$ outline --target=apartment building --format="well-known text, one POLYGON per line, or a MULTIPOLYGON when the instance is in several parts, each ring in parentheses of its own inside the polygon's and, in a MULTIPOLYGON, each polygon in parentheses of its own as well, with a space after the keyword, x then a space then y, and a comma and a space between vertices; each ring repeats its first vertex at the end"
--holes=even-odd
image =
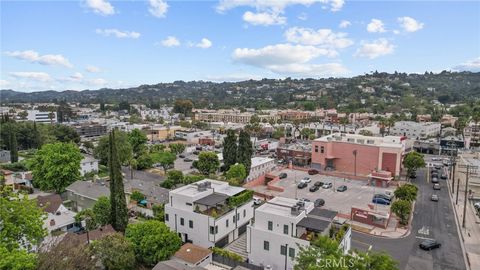
POLYGON ((470 147, 475 148, 480 147, 480 123, 476 123, 472 121, 468 123, 468 125, 464 128, 465 144, 465 148, 469 149, 470 147))
POLYGON ((257 115, 262 123, 264 120, 268 121, 272 120, 276 122, 280 117, 276 114, 268 114, 264 115, 247 112, 243 112, 232 110, 224 110, 212 111, 199 111, 195 112, 195 120, 199 121, 210 122, 226 122, 241 123, 246 124, 250 123, 252 116, 257 115))
POLYGON ((56 123, 57 121, 57 113, 55 112, 44 112, 37 110, 27 110, 28 115, 27 116, 27 120, 30 121, 34 121, 40 123, 56 123))
POLYGON ((441 130, 441 124, 436 122, 424 122, 402 121, 398 121, 390 130, 390 135, 399 136, 404 136, 414 140, 431 138, 432 137, 436 137, 440 134, 441 130))
POLYGON ((376 137, 353 134, 340 134, 336 133, 319 138, 313 141, 312 146, 312 168, 327 170, 336 170, 345 173, 354 175, 367 176, 372 172, 382 170, 391 172, 393 176, 399 176, 403 156, 407 145, 406 141, 403 137, 395 136, 376 137))
POLYGON ((440 122, 443 126, 447 126, 454 127, 457 121, 458 121, 458 117, 455 117, 449 114, 444 114, 446 115, 443 115, 440 121, 440 122))
POLYGON ((275 160, 271 158, 265 157, 253 157, 251 160, 251 166, 249 174, 246 179, 247 182, 250 181, 254 180, 261 176, 265 175, 267 173, 271 172, 275 166, 275 160))
POLYGON ((80 137, 85 138, 89 138, 102 136, 106 134, 107 132, 107 126, 105 125, 93 123, 89 124, 85 123, 86 124, 74 125, 73 127, 79 135, 80 137))
MULTIPOLYGON (((249 262, 256 265, 263 266, 267 269, 293 269, 294 265, 294 260, 300 251, 300 247, 306 247, 310 246, 310 241, 314 240, 318 235, 328 236, 331 228, 337 232, 338 228, 333 222, 337 212, 315 207, 312 202, 305 202, 294 199, 281 197, 276 197, 262 205, 255 210, 255 222, 248 226, 247 233, 247 250, 249 262)), ((351 236, 351 228, 345 227, 344 235, 341 239, 340 246, 346 254, 350 248, 351 236)))
POLYGON ((253 200, 252 192, 241 187, 231 186, 225 182, 207 179, 196 183, 187 185, 176 189, 169 192, 169 201, 165 206, 165 222, 171 230, 176 231, 181 237, 183 242, 189 242, 199 246, 207 248, 215 246, 222 247, 236 239, 241 235, 246 232, 247 226, 254 215, 253 200))

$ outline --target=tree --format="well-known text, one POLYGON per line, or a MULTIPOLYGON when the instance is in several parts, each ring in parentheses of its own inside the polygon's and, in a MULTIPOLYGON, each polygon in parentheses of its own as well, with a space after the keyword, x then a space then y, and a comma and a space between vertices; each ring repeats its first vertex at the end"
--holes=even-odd
POLYGON ((394 194, 398 199, 403 200, 410 201, 414 201, 416 198, 418 191, 418 187, 412 184, 404 184, 396 189, 394 192, 394 194))
POLYGON ((132 147, 132 150, 135 157, 139 157, 141 153, 145 152, 147 140, 147 136, 141 131, 138 129, 134 129, 127 135, 128 141, 132 147))
POLYGON ((19 270, 32 270, 36 269, 37 257, 35 253, 30 253, 23 249, 16 249, 10 250, 0 245, 0 269, 19 270))
POLYGON ((176 155, 183 153, 186 147, 185 144, 177 143, 173 143, 169 145, 169 147, 170 151, 176 155))
POLYGON ((121 232, 125 231, 128 221, 128 215, 124 190, 123 177, 121 171, 120 163, 117 152, 117 146, 115 142, 115 130, 110 133, 109 148, 109 165, 110 191, 110 199, 111 209, 110 222, 114 229, 121 232))
POLYGON ((176 160, 176 157, 174 153, 163 151, 165 152, 162 152, 158 153, 157 160, 153 160, 161 164, 165 172, 166 173, 169 167, 173 165, 175 160, 176 160))
POLYGON ((0 231, 0 248, 5 248, 10 251, 17 250, 24 248, 29 251, 36 245, 38 245, 43 237, 47 235, 46 231, 43 227, 44 220, 46 217, 42 209, 38 207, 35 200, 31 200, 26 196, 21 196, 17 193, 12 192, 11 187, 3 186, 0 190, 0 225, 2 229, 0 231))
POLYGON ((183 182, 183 175, 182 171, 176 170, 171 170, 167 172, 167 176, 166 181, 171 181, 173 185, 174 186, 175 186, 183 182))
POLYGON ((180 113, 186 116, 190 115, 193 108, 193 104, 191 100, 183 99, 177 99, 174 104, 173 111, 176 113, 180 113))
POLYGON ((161 261, 169 259, 180 247, 182 242, 176 232, 170 231, 168 227, 164 223, 154 220, 149 220, 149 221, 138 223, 133 223, 128 225, 125 234, 126 238, 133 244, 137 260, 149 266, 152 266, 161 261))
POLYGON ((246 167, 242 164, 236 164, 232 166, 229 169, 226 174, 226 178, 229 182, 231 184, 237 186, 242 184, 244 180, 247 176, 245 168, 246 167))
POLYGON ((52 129, 53 134, 58 141, 63 142, 72 142, 76 144, 80 143, 80 137, 76 131, 76 130, 71 127, 65 125, 59 124, 53 126, 53 131, 52 129))
POLYGON ((137 168, 135 169, 142 170, 147 169, 152 167, 154 163, 154 160, 150 154, 145 153, 141 155, 136 159, 133 159, 130 164, 132 169, 137 168))
POLYGON ((96 216, 92 209, 90 208, 86 208, 76 214, 74 218, 76 223, 80 223, 83 221, 85 221, 85 229, 90 230, 88 231, 95 230, 97 227, 98 229, 98 224, 96 220, 96 216))
POLYGON ((217 154, 214 152, 208 152, 204 151, 199 154, 199 158, 197 163, 196 161, 196 167, 202 174, 207 175, 215 173, 218 169, 220 165, 220 163, 217 154))
POLYGON ((246 174, 248 175, 250 171, 251 164, 251 160, 253 153, 253 148, 249 133, 247 131, 243 130, 242 130, 239 135, 239 141, 237 153, 237 162, 244 165, 245 167, 246 174))
POLYGON ((400 199, 392 203, 391 209, 400 219, 400 224, 405 225, 409 224, 408 223, 409 217, 411 210, 411 202, 409 201, 400 199))
POLYGON ((11 131, 10 134, 10 143, 9 141, 10 147, 10 159, 11 163, 19 162, 18 161, 18 148, 16 136, 15 131, 11 131))
MULTIPOLYGON (((116 131, 115 141, 117 149, 118 157, 121 164, 124 165, 128 164, 132 157, 132 147, 129 142, 127 133, 120 131, 116 131)), ((99 163, 103 165, 107 165, 108 161, 109 149, 109 134, 100 138, 98 145, 94 151, 94 156, 99 159, 99 163)))
POLYGON ((159 221, 164 222, 165 214, 165 205, 163 204, 156 204, 152 206, 153 216, 154 214, 154 219, 159 221))
POLYGON ((65 236, 58 244, 54 245, 47 250, 39 253, 38 258, 37 270, 49 270, 53 269, 72 270, 90 270, 95 269, 96 259, 92 257, 87 245, 78 237, 76 235, 66 234, 65 236))
POLYGON ((363 129, 365 130, 360 130, 359 133, 359 135, 368 136, 373 136, 373 133, 369 130, 367 130, 363 129))
POLYGON ((38 186, 42 190, 53 190, 58 193, 63 192, 67 186, 80 179, 80 163, 83 158, 77 146, 72 143, 56 143, 43 145, 41 149, 36 152, 31 164, 34 184, 38 186))
POLYGON ((95 216, 95 222, 97 223, 97 227, 103 226, 109 224, 110 222, 110 217, 111 207, 110 200, 107 196, 102 196, 98 198, 98 199, 95 203, 92 209, 95 216))
POLYGON ((225 170, 227 170, 233 165, 237 162, 237 138, 235 134, 235 131, 231 129, 230 128, 227 132, 226 136, 223 141, 223 161, 225 166, 225 170))
POLYGON ((132 245, 122 234, 118 233, 114 233, 106 236, 99 240, 93 242, 90 248, 92 253, 101 261, 106 270, 113 270, 134 269, 135 263, 135 253, 132 245))
POLYGON ((412 175, 415 174, 415 173, 418 168, 425 167, 426 163, 425 163, 423 155, 416 152, 410 152, 404 157, 403 164, 404 166, 407 170, 407 177, 412 175))
POLYGON ((130 198, 132 200, 136 201, 137 203, 145 199, 145 195, 142 193, 136 190, 134 190, 131 195, 130 198))

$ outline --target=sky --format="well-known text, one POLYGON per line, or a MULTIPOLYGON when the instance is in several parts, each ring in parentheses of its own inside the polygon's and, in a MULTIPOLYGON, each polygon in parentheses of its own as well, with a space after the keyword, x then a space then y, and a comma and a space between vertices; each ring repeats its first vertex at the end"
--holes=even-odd
POLYGON ((250 79, 293 77, 298 78, 351 77, 373 71, 419 73, 427 71, 439 72, 443 70, 480 72, 480 1, 382 1, 314 0, 265 0, 175 1, 154 0, 142 1, 87 0, 79 1, 2 1, 0 3, 1 26, 0 55, 0 88, 23 91, 100 89, 106 87, 118 88, 180 80, 236 81, 250 79))

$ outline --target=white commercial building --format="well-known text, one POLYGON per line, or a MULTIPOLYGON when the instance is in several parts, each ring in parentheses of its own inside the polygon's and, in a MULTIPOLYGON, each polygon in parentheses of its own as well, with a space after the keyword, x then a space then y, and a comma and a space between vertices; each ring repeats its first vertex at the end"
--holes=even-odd
POLYGON ((27 120, 29 121, 33 121, 41 123, 56 123, 57 121, 57 113, 55 112, 44 112, 37 110, 27 110, 28 115, 27 116, 27 120))
POLYGON ((81 165, 80 172, 82 176, 83 176, 88 173, 93 172, 98 172, 98 160, 94 158, 91 156, 85 155, 80 164, 81 165))
MULTIPOLYGON (((315 239, 319 235, 328 236, 331 228, 338 228, 332 223, 337 213, 326 209, 315 207, 312 202, 305 202, 294 199, 281 197, 276 197, 255 209, 255 222, 248 226, 247 233, 247 250, 249 262, 256 265, 263 266, 269 269, 293 269, 295 258, 300 251, 300 247, 306 247, 310 246, 310 241, 315 239)), ((346 254, 350 248, 351 236, 351 229, 346 226, 339 245, 346 254)))
POLYGON ((169 202, 165 206, 165 222, 171 230, 176 231, 181 237, 183 242, 190 242, 196 245, 207 248, 215 246, 222 247, 236 239, 242 234, 246 232, 246 228, 253 216, 254 212, 252 194, 244 188, 232 186, 225 182, 213 180, 203 180, 196 183, 184 186, 169 192, 169 202))
POLYGON ((405 136, 411 139, 426 139, 431 137, 435 137, 439 135, 441 131, 441 124, 436 122, 424 122, 420 123, 411 121, 398 121, 390 130, 390 135, 399 136, 405 136))
POLYGON ((272 171, 274 169, 275 165, 275 160, 271 158, 265 157, 253 157, 251 160, 251 168, 246 180, 247 182, 256 179, 261 176, 272 171))
POLYGON ((197 131, 193 130, 176 130, 175 133, 175 137, 186 141, 189 143, 198 144, 200 139, 213 139, 214 135, 210 130, 197 131))

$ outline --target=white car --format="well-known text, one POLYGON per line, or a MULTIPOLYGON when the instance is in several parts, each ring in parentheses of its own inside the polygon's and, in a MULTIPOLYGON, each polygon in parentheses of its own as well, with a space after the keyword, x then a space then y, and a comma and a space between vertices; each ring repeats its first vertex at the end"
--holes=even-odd
POLYGON ((312 181, 311 178, 307 177, 305 177, 300 181, 306 183, 310 183, 312 181))
POLYGON ((260 205, 262 202, 263 201, 259 198, 253 198, 253 201, 255 205, 260 205))

